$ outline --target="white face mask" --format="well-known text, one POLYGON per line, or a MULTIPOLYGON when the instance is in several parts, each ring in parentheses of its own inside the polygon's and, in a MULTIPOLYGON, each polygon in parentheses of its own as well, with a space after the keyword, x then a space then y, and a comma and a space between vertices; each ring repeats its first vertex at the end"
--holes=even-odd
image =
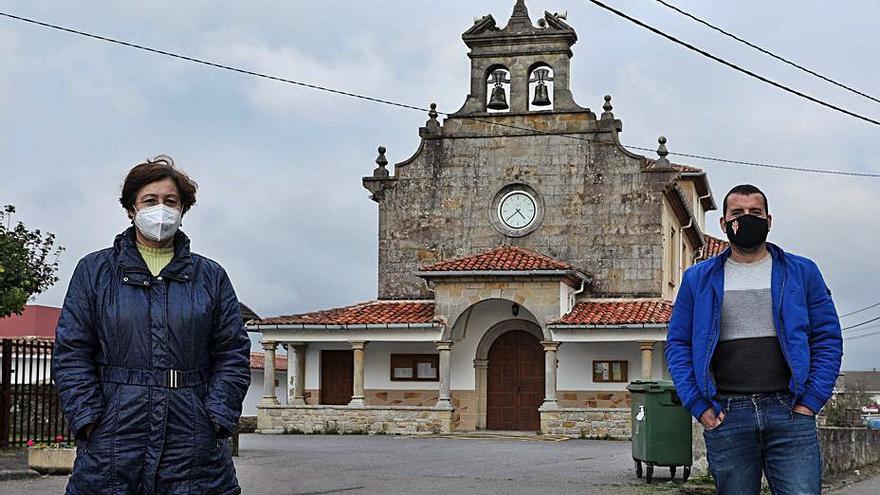
POLYGON ((134 221, 138 229, 146 238, 160 242, 170 239, 177 231, 181 222, 181 214, 180 210, 161 204, 137 210, 134 221))

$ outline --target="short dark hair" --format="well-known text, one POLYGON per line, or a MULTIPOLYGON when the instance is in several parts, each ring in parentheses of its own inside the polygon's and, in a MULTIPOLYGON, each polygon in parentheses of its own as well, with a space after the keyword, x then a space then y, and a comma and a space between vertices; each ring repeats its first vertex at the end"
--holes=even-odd
POLYGON ((733 194, 749 195, 756 194, 761 194, 764 203, 765 213, 769 213, 768 201, 766 195, 759 189, 756 186, 748 184, 742 184, 734 187, 728 192, 724 198, 723 205, 723 216, 726 217, 727 211, 727 199, 733 194))
POLYGON ((119 201, 125 210, 130 213, 134 210, 134 205, 139 191, 148 184, 170 178, 175 184, 180 194, 182 213, 186 213, 196 202, 196 193, 198 186, 185 172, 175 168, 173 159, 166 155, 160 155, 135 166, 128 173, 124 181, 119 201))

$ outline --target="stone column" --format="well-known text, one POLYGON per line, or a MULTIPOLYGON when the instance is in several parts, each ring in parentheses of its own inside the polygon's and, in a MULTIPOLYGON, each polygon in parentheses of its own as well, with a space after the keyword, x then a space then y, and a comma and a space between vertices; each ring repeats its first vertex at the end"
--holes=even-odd
POLYGON ((435 343, 439 352, 439 387, 438 400, 435 407, 439 408, 448 409, 452 409, 451 396, 451 349, 454 343, 450 341, 440 341, 435 343))
POLYGON ((476 430, 485 430, 487 421, 487 401, 488 359, 474 359, 476 395, 476 408, 477 412, 476 425, 476 430))
POLYGON ((291 344, 287 344, 288 352, 288 405, 305 405, 304 393, 305 375, 305 352, 308 344, 291 344))
POLYGON ((653 362, 653 350, 655 343, 654 341, 640 341, 639 343, 641 351, 641 367, 642 379, 647 380, 652 378, 653 362))
POLYGON ((262 345, 264 350, 264 392, 259 404, 260 406, 273 405, 280 405, 275 392, 275 350, 277 346, 277 342, 273 341, 262 341, 262 345))
POLYGON ((364 393, 364 353, 366 341, 350 341, 352 347, 354 356, 353 391, 353 396, 348 406, 361 407, 365 406, 364 393))
POLYGON ((542 411, 558 409, 557 394, 557 372, 558 362, 557 353, 560 343, 548 341, 541 342, 545 352, 545 398, 540 410, 542 411))

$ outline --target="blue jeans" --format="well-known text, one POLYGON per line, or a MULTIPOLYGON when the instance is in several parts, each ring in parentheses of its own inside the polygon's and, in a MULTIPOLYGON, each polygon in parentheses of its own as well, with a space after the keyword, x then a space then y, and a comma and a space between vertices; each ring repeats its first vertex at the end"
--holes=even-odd
POLYGON ((704 432, 710 471, 714 479, 718 495, 759 495, 761 488, 762 470, 774 495, 819 495, 821 490, 821 457, 817 434, 815 417, 792 411, 791 404, 794 398, 788 393, 766 394, 725 396, 720 394, 716 399, 724 406, 725 417, 720 426, 704 432))

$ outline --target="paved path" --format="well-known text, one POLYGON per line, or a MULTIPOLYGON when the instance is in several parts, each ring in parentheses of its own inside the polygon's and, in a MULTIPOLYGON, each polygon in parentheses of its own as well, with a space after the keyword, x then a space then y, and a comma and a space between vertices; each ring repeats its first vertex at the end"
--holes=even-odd
MULTIPOLYGON (((243 492, 248 495, 395 494, 570 494, 627 495, 671 491, 672 485, 662 482, 649 488, 633 474, 629 442, 574 440, 559 442, 525 439, 416 438, 388 436, 293 436, 243 435, 241 441, 241 455, 235 462, 243 492)), ((67 478, 55 476, 32 480, 0 483, 0 493, 62 494, 67 478)), ((657 476, 667 476, 664 469, 657 476)))
POLYGON ((880 494, 880 477, 875 477, 853 484, 852 484, 838 490, 832 491, 833 495, 876 495, 880 494))

